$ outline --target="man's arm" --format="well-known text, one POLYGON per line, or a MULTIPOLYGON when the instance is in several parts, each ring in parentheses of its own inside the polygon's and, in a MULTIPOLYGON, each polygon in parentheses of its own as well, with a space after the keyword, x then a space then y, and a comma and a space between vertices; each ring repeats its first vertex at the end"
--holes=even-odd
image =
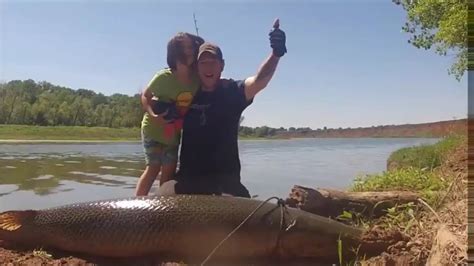
POLYGON ((274 74, 278 64, 280 57, 284 55, 287 52, 286 47, 286 37, 284 32, 279 29, 279 19, 276 19, 273 25, 273 29, 270 33, 270 40, 271 46, 273 50, 271 54, 264 62, 259 69, 256 75, 248 78, 245 81, 245 94, 247 101, 253 99, 256 94, 266 87, 272 78, 274 74))
POLYGON ((272 53, 263 63, 255 76, 250 77, 245 80, 245 94, 247 101, 254 98, 254 96, 268 85, 274 74, 278 64, 280 58, 276 56, 272 53))

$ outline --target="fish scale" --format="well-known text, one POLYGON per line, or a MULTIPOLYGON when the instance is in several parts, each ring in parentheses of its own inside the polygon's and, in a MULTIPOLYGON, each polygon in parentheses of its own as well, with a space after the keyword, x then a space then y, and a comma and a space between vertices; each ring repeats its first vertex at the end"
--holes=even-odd
POLYGON ((80 203, 35 211, 13 211, 0 213, 0 239, 53 247, 70 251, 108 257, 155 256, 165 256, 197 262, 205 258, 219 242, 223 239, 258 207, 261 207, 242 227, 223 244, 213 256, 217 259, 276 258, 311 258, 322 260, 337 257, 337 239, 342 238, 345 244, 356 243, 361 235, 361 231, 329 219, 292 208, 286 208, 285 227, 291 222, 296 222, 288 231, 281 231, 281 206, 271 202, 264 203, 260 200, 232 197, 195 195, 177 195, 175 196, 156 196, 119 199, 80 203))

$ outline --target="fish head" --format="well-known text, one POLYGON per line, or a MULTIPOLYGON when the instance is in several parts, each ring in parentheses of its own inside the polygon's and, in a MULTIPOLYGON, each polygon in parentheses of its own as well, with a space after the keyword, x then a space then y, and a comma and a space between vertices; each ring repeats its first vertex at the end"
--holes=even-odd
POLYGON ((281 239, 280 248, 280 253, 281 257, 286 258, 305 258, 310 259, 315 258, 322 259, 326 257, 330 258, 334 258, 337 254, 337 242, 330 237, 322 235, 314 234, 310 232, 300 231, 294 231, 292 232, 285 232, 281 239), (328 247, 327 243, 331 243, 334 242, 333 248, 328 247))
POLYGON ((341 254, 345 258, 352 257, 357 247, 358 242, 357 239, 360 233, 358 229, 347 226, 330 219, 303 212, 294 213, 295 220, 294 225, 287 230, 282 232, 279 251, 282 258, 288 258, 317 259, 318 262, 333 263, 338 263, 338 259, 341 254))

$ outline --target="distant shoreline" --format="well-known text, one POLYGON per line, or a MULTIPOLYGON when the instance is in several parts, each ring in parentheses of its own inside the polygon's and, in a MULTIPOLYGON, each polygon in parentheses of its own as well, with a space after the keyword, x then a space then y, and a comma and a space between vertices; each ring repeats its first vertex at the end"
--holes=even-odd
POLYGON ((26 144, 30 143, 34 144, 39 143, 64 144, 78 144, 83 143, 87 144, 100 143, 139 143, 142 141, 140 140, 72 140, 56 139, 52 139, 48 140, 48 139, 43 140, 37 139, 0 139, 0 144, 26 144))
MULTIPOLYGON (((239 137, 239 141, 261 140, 283 140, 306 139, 320 139, 335 138, 339 139, 356 138, 441 138, 456 133, 464 133, 467 129, 467 119, 444 121, 430 123, 406 125, 381 126, 366 128, 359 128, 311 130, 292 130, 276 131, 269 135, 258 133, 247 134, 240 132, 239 137)), ((82 126, 40 126, 18 125, 0 125, 0 144, 29 143, 82 143, 86 144, 103 143, 141 143, 141 130, 139 127, 127 128, 90 127, 82 126)))
MULTIPOLYGON (((86 140, 72 139, 70 140, 62 139, 6 139, 0 139, 0 145, 3 144, 115 144, 119 143, 128 144, 140 144, 142 140, 86 140)), ((239 141, 265 141, 278 140, 276 141, 315 139, 385 139, 383 138, 389 139, 402 138, 400 139, 413 138, 438 138, 436 137, 359 137, 336 137, 332 138, 328 137, 314 137, 306 138, 302 137, 288 138, 247 138, 239 138, 239 141)))
MULTIPOLYGON (((143 141, 140 139, 66 139, 60 138, 58 139, 0 139, 0 144, 91 144, 124 143, 137 144, 143 141)), ((245 141, 278 140, 285 140, 283 139, 256 138, 239 137, 238 141, 245 141)))

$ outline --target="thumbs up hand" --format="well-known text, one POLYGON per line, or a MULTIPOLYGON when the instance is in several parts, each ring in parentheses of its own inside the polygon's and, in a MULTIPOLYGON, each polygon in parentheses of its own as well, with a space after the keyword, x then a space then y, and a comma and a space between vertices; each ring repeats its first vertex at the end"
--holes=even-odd
POLYGON ((286 46, 286 37, 285 32, 280 29, 279 26, 279 19, 276 19, 273 24, 273 28, 269 34, 270 42, 271 46, 273 50, 273 54, 278 57, 282 57, 287 51, 286 46))

